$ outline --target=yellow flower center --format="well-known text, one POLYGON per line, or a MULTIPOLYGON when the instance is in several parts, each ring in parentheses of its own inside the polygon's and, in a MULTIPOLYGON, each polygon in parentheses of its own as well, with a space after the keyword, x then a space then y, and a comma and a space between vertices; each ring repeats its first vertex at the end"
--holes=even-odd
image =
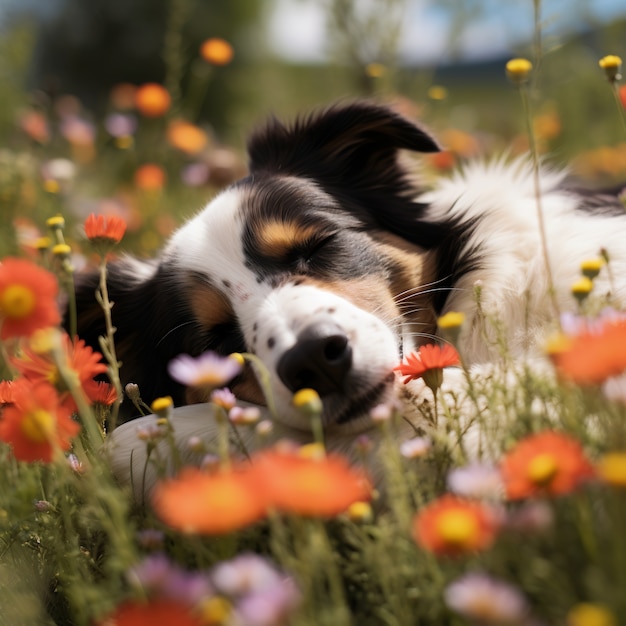
POLYGON ((558 470, 558 465, 556 460, 553 455, 547 453, 538 455, 531 460, 528 467, 528 478, 535 484, 539 486, 546 486, 553 480, 558 470))
POLYGON ((437 523, 437 527, 440 536, 446 544, 460 547, 464 547, 472 544, 479 531, 477 521, 474 515, 466 511, 456 509, 442 513, 437 523))
POLYGON ((228 599, 219 596, 215 596, 206 600, 202 601, 199 607, 199 612, 203 622, 209 626, 213 625, 224 624, 230 616, 232 612, 232 606, 228 599))
POLYGON ((23 433, 25 437, 34 443, 43 443, 51 440, 54 431, 55 421, 55 417, 49 412, 43 409, 38 409, 25 414, 20 425, 23 433))
POLYGON ((626 487, 626 453, 622 452, 614 452, 604 455, 600 460, 598 466, 598 472, 600 476, 606 483, 620 487, 626 487))
POLYGON ((0 295, 0 311, 4 316, 15 320, 24 318, 30 315, 33 311, 35 307, 36 301, 35 295, 29 287, 19 284, 15 284, 7 287, 0 295))
POLYGON ((461 312, 451 311, 438 318, 437 323, 440 329, 452 329, 459 328, 463 325, 465 318, 465 314, 461 312))

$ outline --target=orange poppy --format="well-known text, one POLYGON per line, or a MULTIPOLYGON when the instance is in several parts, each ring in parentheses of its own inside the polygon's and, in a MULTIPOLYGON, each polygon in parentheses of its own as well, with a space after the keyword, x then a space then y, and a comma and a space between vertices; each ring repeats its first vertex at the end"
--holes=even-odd
POLYGON ((563 336, 559 342, 553 342, 548 351, 551 359, 561 377, 565 379, 580 385, 589 385, 600 384, 608 378, 619 374, 626 370, 626 320, 613 320, 603 324, 598 328, 583 331, 576 336, 563 336))
POLYGON ((97 626, 170 626, 174 624, 178 626, 202 626, 203 622, 200 618, 193 614, 188 606, 174 600, 164 598, 160 599, 153 599, 147 602, 133 601, 128 601, 117 607, 115 611, 97 623, 97 626))
POLYGON ((153 505, 158 516, 171 527, 186 533, 217 535, 232 532, 248 526, 263 518, 266 510, 265 502, 247 465, 246 468, 236 468, 208 473, 195 468, 184 469, 178 477, 157 484, 153 498, 153 505))
POLYGON ((122 218, 115 216, 109 216, 97 215, 92 213, 86 219, 84 223, 84 228, 86 236, 91 242, 96 244, 103 243, 108 245, 119 243, 124 235, 126 228, 126 223, 122 218))
POLYGON ((55 449, 68 450, 71 445, 71 439, 77 435, 80 429, 79 424, 71 419, 71 413, 61 402, 55 389, 50 384, 39 382, 35 383, 22 378, 15 381, 13 385, 13 403, 4 407, 0 424, 0 439, 12 446, 14 456, 19 460, 30 462, 38 461, 51 462, 55 449))
POLYGON ((135 105, 138 111, 146 117, 161 117, 169 110, 171 103, 171 97, 167 89, 158 83, 147 83, 137 88, 135 95, 135 105))
POLYGON ((10 257, 4 259, 0 264, 0 323, 1 327, 0 338, 5 339, 18 336, 29 336, 38 329, 58 325, 61 319, 57 303, 58 287, 57 279, 53 274, 29 261, 10 257))
MULTIPOLYGON (((88 399, 92 402, 101 396, 98 384, 94 377, 107 371, 107 366, 102 360, 102 355, 95 351, 82 340, 77 338, 73 343, 67 334, 63 334, 61 338, 61 346, 65 356, 66 364, 76 375, 88 399)), ((19 357, 12 360, 12 365, 27 379, 35 383, 45 382, 56 388, 59 394, 60 401, 71 411, 77 411, 76 405, 60 376, 57 366, 52 357, 49 353, 40 354, 27 346, 23 346, 19 357)))
POLYGON ((202 43, 200 47, 200 56, 207 62, 213 65, 220 66, 226 65, 231 62, 234 55, 234 51, 232 45, 222 38, 209 38, 202 43))
POLYGON ((167 141, 174 147, 189 155, 196 154, 204 149, 208 142, 208 136, 202 129, 195 125, 182 120, 174 120, 169 125, 167 129, 167 141))
POLYGON ((159 190, 163 188, 166 182, 166 174, 162 167, 155 164, 144 164, 135 171, 134 180, 136 186, 140 189, 147 190, 159 190))
POLYGON ((443 368, 460 364, 460 358, 458 353, 452 345, 448 344, 441 346, 437 344, 427 344, 420 347, 418 351, 410 353, 406 357, 406 362, 397 366, 393 371, 398 371, 401 375, 405 377, 403 382, 406 384, 412 380, 423 378, 426 385, 434 391, 440 387, 443 381, 443 368))
POLYGON ((594 471, 579 442, 565 434, 552 431, 544 431, 526 437, 518 442, 503 458, 500 464, 500 470, 505 486, 507 497, 512 500, 542 495, 559 495, 571 492, 583 482, 594 475, 594 471))
POLYGON ((306 516, 323 517, 331 517, 347 511, 351 505, 357 502, 370 500, 372 495, 371 484, 363 471, 350 465, 345 458, 337 455, 317 456, 304 456, 293 450, 275 449, 261 453, 253 458, 254 477, 258 485, 258 489, 264 492, 270 506, 280 511, 306 516))
POLYGON ((467 500, 450 494, 446 494, 422 508, 415 516, 413 522, 413 537, 421 547, 438 555, 457 556, 486 549, 491 546, 496 537, 499 526, 498 517, 494 508, 481 502, 467 500))

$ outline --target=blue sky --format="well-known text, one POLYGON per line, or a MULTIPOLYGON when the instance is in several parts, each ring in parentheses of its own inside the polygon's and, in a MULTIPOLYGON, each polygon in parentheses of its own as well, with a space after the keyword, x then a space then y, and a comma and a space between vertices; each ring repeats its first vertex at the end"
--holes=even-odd
MULTIPOLYGON (((530 37, 532 32, 532 0, 485 0, 484 4, 489 6, 483 17, 467 22, 456 45, 462 56, 467 59, 487 58, 496 54, 515 51, 515 47, 530 37)), ((269 39, 272 49, 281 56, 294 60, 311 61, 323 61, 326 57, 326 33, 324 12, 319 8, 324 4, 322 0, 275 0, 275 6, 268 23, 269 39)), ((400 49, 402 58, 408 61, 428 63, 446 60, 450 49, 449 40, 450 19, 446 12, 433 0, 408 0, 400 49)), ((542 0, 542 18, 545 24, 545 34, 557 39, 584 26, 587 17, 597 20, 604 21, 626 16, 626 0, 542 0)), ((626 41, 624 50, 611 52, 626 55, 626 41)))

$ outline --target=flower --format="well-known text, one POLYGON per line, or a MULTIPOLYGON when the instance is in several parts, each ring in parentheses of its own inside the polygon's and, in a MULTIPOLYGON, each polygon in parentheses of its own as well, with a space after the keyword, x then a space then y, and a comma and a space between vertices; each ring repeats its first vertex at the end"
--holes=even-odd
POLYGON ((599 60, 599 65, 605 72, 607 79, 612 83, 620 79, 621 77, 619 73, 622 64, 622 60, 619 56, 615 55, 606 55, 599 60))
POLYGON ((207 473, 195 468, 184 469, 178 477, 159 483, 156 488, 153 498, 154 509, 159 517, 168 525, 183 532, 213 535, 225 534, 249 526, 262 518, 266 510, 266 504, 263 493, 248 466, 207 473))
POLYGON ((485 504, 468 500, 450 494, 446 494, 418 511, 413 520, 413 537, 421 547, 438 555, 456 556, 488 548, 494 541, 499 524, 495 509, 485 504))
POLYGON ((80 429, 79 424, 71 419, 71 412, 60 401, 56 390, 49 384, 40 382, 36 383, 20 378, 13 383, 13 403, 4 407, 0 424, 0 440, 10 444, 16 459, 29 462, 40 461, 47 463, 52 461, 55 450, 68 450, 71 445, 71 439, 77 435, 80 429))
POLYGON ((617 626, 618 621, 615 615, 606 607, 600 604, 594 603, 579 603, 572 607, 568 613, 566 622, 567 626, 617 626))
POLYGON ((425 456, 428 453, 432 446, 432 441, 426 437, 418 437, 420 436, 403 441, 400 445, 400 452, 403 457, 410 459, 420 458, 425 456))
POLYGON ((293 394, 292 403, 297 409, 310 416, 319 415, 323 409, 322 401, 317 391, 310 388, 303 388, 293 394))
POLYGON ((526 82, 533 68, 532 63, 528 60, 524 58, 515 58, 508 61, 505 67, 507 76, 515 85, 520 85, 526 82))
POLYGON ((434 393, 442 383, 443 379, 443 368, 460 364, 460 359, 458 354, 454 347, 448 344, 441 346, 434 344, 428 344, 420 347, 419 352, 414 352, 406 356, 406 362, 394 368, 394 371, 399 371, 401 375, 405 377, 403 382, 406 384, 412 380, 423 378, 425 383, 434 393))
POLYGON ((274 448, 253 456, 253 470, 259 489, 263 490, 269 506, 283 512, 294 513, 298 515, 318 517, 331 517, 344 512, 355 502, 371 500, 372 493, 371 484, 363 471, 350 465, 344 457, 336 455, 316 456, 303 457, 295 450, 274 448))
POLYGON ((30 336, 36 329, 59 325, 61 318, 56 300, 58 293, 58 284, 54 275, 31 262, 17 258, 7 257, 0 264, 0 339, 6 339, 10 337, 30 336))
POLYGON ((138 111, 144 116, 153 118, 162 116, 169 110, 171 103, 171 98, 169 92, 162 85, 155 83, 147 83, 137 88, 135 95, 135 105, 138 111))
POLYGON ((2 380, 0 383, 0 406, 5 404, 9 404, 13 402, 13 381, 9 380, 2 380))
POLYGON ((31 110, 23 114, 19 120, 19 125, 22 131, 32 139, 40 144, 44 144, 48 142, 50 138, 50 133, 48 121, 43 114, 35 110, 31 110))
POLYGON ((155 164, 147 163, 136 169, 134 176, 134 184, 140 189, 148 191, 160 190, 165 186, 166 180, 166 174, 162 167, 155 164))
POLYGON ((241 372, 241 366, 236 359, 229 357, 223 357, 214 352, 206 352, 195 358, 183 353, 168 363, 168 371, 171 377, 186 386, 219 388, 223 386, 241 372))
POLYGON ((178 626, 202 626, 204 622, 192 612, 190 608, 176 600, 155 598, 147 602, 129 600, 125 602, 116 608, 114 612, 110 614, 98 623, 98 626, 170 626, 174 624, 178 626))
POLYGON ((235 407, 237 399, 230 389, 226 388, 219 389, 215 389, 210 396, 210 401, 215 404, 227 410, 229 410, 235 407))
POLYGON ((460 496, 478 499, 487 499, 496 500, 501 498, 504 492, 502 480, 499 472, 497 468, 491 465, 480 464, 476 463, 471 465, 450 470, 447 476, 447 483, 449 490, 460 496))
POLYGON ((126 223, 122 218, 115 216, 105 216, 92 213, 86 219, 84 223, 85 235, 95 246, 107 248, 120 242, 126 230, 126 223))
POLYGON ((624 109, 626 109, 626 85, 623 85, 619 87, 618 93, 621 104, 624 109))
POLYGON ((444 591, 444 599, 447 606, 454 611, 465 618, 481 624, 511 624, 521 622, 530 610, 526 599, 518 588, 506 582, 491 577, 481 573, 471 572, 449 584, 444 591))
POLYGON ((512 500, 542 495, 561 495, 571 492, 584 481, 594 475, 593 467, 587 458, 579 442, 566 434, 552 431, 544 431, 539 433, 530 435, 521 440, 505 455, 500 464, 500 470, 504 482, 507 497, 512 500))
POLYGON ((559 375, 565 379, 580 385, 589 385, 600 384, 610 377, 615 376, 626 370, 626 320, 620 319, 611 320, 610 318, 598 325, 593 326, 573 336, 566 336, 554 347, 548 351, 550 357, 556 368, 559 375))
POLYGON ((604 264, 604 260, 599 257, 597 258, 592 258, 582 261, 580 266, 582 274, 591 280, 593 280, 599 273, 601 269, 604 264))
POLYGON ((584 275, 576 281, 571 285, 571 292, 574 297, 580 302, 584 301, 593 289, 593 282, 588 276, 584 275))
POLYGON ((202 43, 199 51, 202 58, 208 63, 218 66, 226 65, 231 62, 234 55, 233 48, 229 42, 221 38, 209 38, 202 43))
POLYGON ((166 136, 169 143, 175 148, 189 155, 193 155, 202 151, 208 143, 208 137, 204 130, 193 124, 182 120, 173 120, 168 126, 166 136))
POLYGON ((117 113, 112 113, 105 118, 104 123, 105 128, 112 137, 121 138, 132 136, 135 132, 137 128, 137 119, 133 116, 127 114, 117 113))
POLYGON ((611 452, 602 456, 597 463, 596 469, 598 477, 605 483, 622 488, 626 486, 626 452, 611 452))
POLYGON ((118 83, 112 87, 109 95, 111 103, 115 108, 122 110, 130 110, 134 108, 135 104, 135 99, 137 88, 136 86, 130 83, 118 83))
POLYGON ((110 384, 103 381, 98 381, 90 399, 92 403, 104 406, 110 406, 117 400, 117 394, 114 387, 110 384))
MULTIPOLYGON (((69 374, 75 376, 87 397, 92 403, 102 398, 102 391, 94 377, 107 371, 107 366, 102 360, 102 355, 85 344, 84 340, 76 338, 73 342, 67 334, 61 334, 60 339, 60 348, 64 356, 64 367, 69 370, 69 374)), ((75 402, 66 386, 52 355, 48 352, 40 354, 31 346, 23 346, 19 358, 13 358, 12 363, 23 376, 33 382, 45 382, 56 388, 61 402, 72 411, 77 410, 75 402)))

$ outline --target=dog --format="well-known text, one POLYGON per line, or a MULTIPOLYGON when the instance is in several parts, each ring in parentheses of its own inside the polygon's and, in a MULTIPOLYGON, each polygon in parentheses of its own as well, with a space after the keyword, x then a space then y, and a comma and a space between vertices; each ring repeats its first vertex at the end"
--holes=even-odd
MULTIPOLYGON (((540 199, 548 256, 544 257, 532 164, 529 159, 469 163, 428 190, 419 181, 418 155, 440 151, 439 143, 425 128, 383 104, 361 101, 337 104, 287 125, 273 118, 248 141, 249 175, 218 194, 207 206, 175 232, 159 256, 150 262, 127 257, 109 265, 108 284, 123 384, 136 383, 145 402, 170 394, 178 407, 208 400, 176 382, 168 375, 168 363, 182 353, 194 356, 207 351, 252 353, 265 363, 280 432, 310 439, 310 422, 292 403, 293 393, 304 387, 316 389, 323 403, 322 421, 327 442, 344 445, 372 428, 371 409, 410 395, 413 402, 426 396, 423 384, 403 386, 394 370, 405 355, 438 337, 437 318, 450 310, 466 315, 457 346, 468 368, 488 366, 502 358, 502 342, 511 358, 527 357, 554 322, 557 312, 577 309, 569 287, 579 276, 580 262, 605 250, 611 258, 613 283, 604 271, 596 280, 596 290, 620 302, 626 294, 626 250, 623 244, 626 216, 616 190, 590 193, 571 181, 566 172, 543 168, 539 175, 540 199), (490 338, 485 319, 501 320, 503 338, 490 338)), ((80 279, 76 295, 79 314, 78 335, 95 348, 104 330, 102 313, 94 297, 98 279, 95 274, 80 279)), ((266 404, 253 367, 248 366, 229 386, 240 400, 259 405, 266 404)), ((128 455, 137 443, 132 422, 113 433, 121 447, 115 455, 118 467, 128 466, 128 455)), ((209 428, 206 418, 187 406, 179 422, 185 435, 209 428)), ((127 401, 122 404, 121 421, 135 418, 133 404, 127 401)))

